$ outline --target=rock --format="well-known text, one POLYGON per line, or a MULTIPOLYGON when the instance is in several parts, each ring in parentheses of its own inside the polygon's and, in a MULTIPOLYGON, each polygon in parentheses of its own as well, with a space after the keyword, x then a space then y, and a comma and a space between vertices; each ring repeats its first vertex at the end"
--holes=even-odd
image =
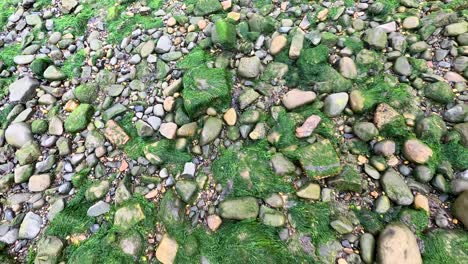
POLYGON ((424 93, 426 97, 439 103, 446 104, 452 102, 455 96, 449 84, 440 81, 438 82, 432 83, 426 86, 425 90, 424 88, 424 93))
POLYGON ((297 150, 299 161, 301 165, 307 176, 313 179, 319 179, 328 177, 333 176, 341 172, 342 168, 341 167, 339 158, 333 146, 329 140, 323 140, 316 143, 308 145, 298 149, 297 150))
POLYGON ((430 213, 429 208, 429 203, 428 198, 421 194, 416 194, 414 200, 414 205, 415 209, 422 209, 426 211, 428 213, 430 213))
POLYGON ((44 71, 43 76, 44 78, 51 81, 57 81, 66 79, 66 75, 55 66, 53 65, 51 65, 44 71))
POLYGON ((468 227, 468 191, 465 191, 458 196, 453 204, 452 209, 454 216, 462 222, 467 229, 468 227))
POLYGON ((295 59, 299 58, 300 55, 303 48, 303 45, 305 33, 299 28, 298 28, 292 39, 289 52, 289 56, 291 59, 295 59))
POLYGON ((25 216, 20 226, 18 236, 21 239, 34 239, 39 233, 41 229, 41 225, 43 224, 42 218, 38 215, 32 212, 28 212, 25 216))
POLYGON ((120 248, 124 253, 132 256, 137 257, 139 256, 140 252, 142 252, 143 243, 141 235, 137 232, 130 232, 130 234, 128 234, 124 237, 122 237, 119 243, 120 248))
POLYGON ((243 198, 238 198, 226 200, 220 203, 219 208, 221 217, 227 219, 231 219, 240 220, 256 218, 259 212, 259 206, 256 199, 253 197, 241 197, 243 198))
POLYGON ((409 205, 413 203, 414 198, 412 193, 408 186, 401 175, 393 169, 389 168, 384 174, 381 178, 380 181, 385 192, 390 199, 399 205, 409 205))
POLYGON ((94 113, 94 109, 92 105, 88 104, 80 104, 66 119, 64 123, 64 127, 66 131, 70 133, 74 133, 79 132, 85 129, 90 121, 94 113))
POLYGON ((18 166, 15 168, 14 175, 14 182, 16 183, 20 183, 27 182, 32 174, 34 173, 34 167, 32 164, 28 164, 23 166, 18 166))
POLYGON ((394 154, 396 150, 396 145, 394 141, 388 140, 382 140, 384 141, 377 142, 374 146, 374 151, 377 155, 381 155, 385 157, 388 157, 394 154))
POLYGON ((108 120, 106 124, 105 134, 104 134, 107 139, 114 145, 116 146, 120 146, 124 145, 128 142, 130 138, 129 137, 125 132, 115 121, 111 120, 108 120))
POLYGON ((394 71, 398 74, 403 76, 407 76, 411 75, 412 71, 412 68, 407 59, 405 56, 401 56, 397 58, 394 65, 394 71))
POLYGON ((373 235, 368 233, 364 233, 366 234, 361 235, 359 242, 360 247, 361 251, 360 254, 362 259, 366 264, 370 264, 374 263, 375 245, 376 244, 375 239, 373 235))
POLYGON ((175 188, 176 192, 179 196, 184 202, 189 202, 192 197, 195 193, 197 189, 197 185, 194 181, 188 180, 180 180, 176 182, 175 188))
POLYGON ((207 218, 207 224, 211 231, 216 231, 222 223, 222 219, 217 215, 209 215, 207 218))
POLYGON ((29 178, 28 187, 29 191, 34 192, 41 192, 46 190, 51 184, 51 175, 49 174, 39 174, 37 175, 33 175, 29 178))
POLYGON ((467 32, 468 30, 468 24, 465 20, 464 22, 454 23, 446 26, 445 29, 445 35, 450 36, 457 36, 467 32))
POLYGON ((5 139, 8 144, 18 148, 20 148, 28 142, 32 140, 33 138, 30 126, 27 124, 23 122, 18 122, 20 123, 14 123, 8 126, 8 127, 5 131, 5 139))
POLYGON ((468 148, 468 122, 466 122, 464 123, 458 124, 453 127, 456 132, 460 135, 460 143, 466 148, 468 148))
POLYGON ((222 6, 219 1, 215 0, 198 0, 195 6, 194 13, 197 16, 203 16, 218 12, 222 10, 222 6))
POLYGON ((429 161, 429 160, 433 153, 432 149, 428 146, 419 140, 417 139, 408 139, 404 144, 403 149, 403 153, 406 158, 410 161, 419 164, 423 164, 429 161))
POLYGON ((403 21, 403 25, 402 23, 403 28, 408 29, 414 29, 419 27, 420 21, 419 23, 419 18, 416 16, 408 16, 410 17, 406 17, 403 21))
POLYGON ((51 117, 49 122, 48 133, 52 135, 56 135, 59 136, 63 134, 63 124, 62 120, 58 117, 56 116, 52 116, 54 117, 51 117))
POLYGON ((360 139, 367 142, 378 136, 379 131, 378 130, 373 123, 367 122, 356 122, 353 127, 353 131, 356 136, 360 139))
POLYGON ((341 217, 337 219, 330 222, 330 226, 336 231, 340 234, 348 234, 352 232, 354 228, 351 222, 347 219, 343 217, 341 217))
POLYGON ((158 261, 164 264, 173 264, 177 255, 178 247, 179 247, 177 241, 173 239, 167 234, 165 234, 162 239, 157 249, 156 250, 156 257, 158 261))
POLYGON ((215 25, 212 29, 212 34, 211 38, 214 44, 216 44, 222 47, 222 48, 230 50, 236 48, 237 43, 236 42, 236 26, 231 23, 227 21, 222 19, 218 19, 215 23, 215 25))
POLYGON ((91 184, 88 188, 85 193, 85 197, 87 201, 95 201, 104 197, 107 193, 109 191, 110 185, 109 181, 105 180, 103 181, 96 181, 91 184))
POLYGON ((390 224, 380 233, 377 245, 377 262, 384 264, 397 263, 418 264, 422 263, 421 255, 419 249, 416 238, 409 228, 402 224, 390 224))
POLYGON ((358 75, 357 68, 354 62, 351 58, 347 57, 344 57, 340 59, 339 64, 339 68, 340 72, 343 76, 344 77, 350 79, 355 79, 357 76, 358 75))
POLYGON ((379 130, 383 128, 386 125, 390 123, 400 116, 399 113, 390 106, 384 103, 380 103, 377 107, 374 113, 374 123, 379 130))
POLYGON ((205 122, 201 134, 200 143, 201 145, 205 145, 210 143, 216 139, 219 135, 222 129, 223 122, 219 119, 215 117, 209 117, 205 122))
POLYGON ((160 37, 157 43, 155 50, 158 53, 166 53, 170 51, 172 46, 172 42, 169 36, 165 35, 164 35, 160 37))
POLYGON ((331 117, 335 117, 341 114, 341 113, 345 108, 348 102, 349 97, 347 93, 343 92, 341 93, 337 93, 328 95, 324 102, 324 112, 327 116, 331 117))
POLYGON ((374 29, 369 29, 366 31, 366 35, 364 39, 369 45, 375 49, 381 50, 385 48, 387 44, 387 36, 386 32, 382 29, 378 28, 372 28, 374 29))
POLYGON ((110 211, 110 205, 107 203, 103 201, 98 201, 98 202, 91 206, 87 211, 87 216, 94 217, 104 214, 110 211))
POLYGON ((153 135, 154 133, 152 126, 142 120, 138 120, 135 125, 136 131, 137 129, 137 134, 141 137, 148 137, 153 135))
POLYGON ((130 204, 120 208, 116 211, 114 219, 114 226, 122 230, 128 230, 134 226, 136 224, 145 219, 145 216, 140 204, 130 204))
POLYGON ((97 84, 85 83, 87 84, 82 84, 75 88, 73 92, 76 98, 82 103, 91 104, 95 101, 98 96, 99 88, 97 84))
POLYGON ((271 157, 271 162, 273 169, 273 170, 277 175, 281 175, 281 176, 289 174, 294 172, 295 170, 295 165, 280 153, 277 153, 271 157))
POLYGON ((241 94, 240 94, 238 98, 239 104, 240 109, 242 110, 249 106, 251 104, 256 100, 259 98, 260 94, 258 93, 253 89, 247 89, 241 94))
POLYGON ((314 131, 319 124, 321 120, 320 116, 314 115, 310 115, 306 120, 301 126, 296 128, 296 137, 301 138, 309 137, 314 131))
POLYGON ((272 39, 269 50, 270 54, 275 55, 276 55, 286 46, 288 41, 286 37, 283 35, 278 35, 272 39))
POLYGON ((352 90, 350 94, 350 106, 353 111, 357 113, 361 113, 364 108, 364 104, 365 98, 360 90, 352 90))
POLYGON ((350 165, 345 165, 342 171, 338 176, 331 178, 328 179, 328 184, 334 187, 341 192, 346 191, 350 191, 360 193, 362 190, 362 181, 361 176, 357 171, 357 170, 350 165))
POLYGON ((311 91, 304 91, 297 89, 293 89, 285 94, 282 99, 282 102, 285 107, 289 110, 308 104, 314 101, 316 97, 315 93, 311 91))
POLYGON ((78 1, 76 0, 62 0, 61 3, 61 7, 60 5, 62 12, 64 12, 66 14, 70 13, 78 4, 78 1))
POLYGON ((232 126, 234 126, 236 124, 237 118, 237 114, 235 109, 234 108, 230 108, 224 113, 223 118, 227 125, 232 126))
POLYGON ((296 195, 301 198, 313 200, 319 200, 321 191, 320 185, 313 183, 309 183, 304 187, 300 189, 300 190, 296 192, 296 195))
POLYGON ((260 74, 261 70, 261 62, 259 58, 255 56, 251 56, 253 57, 245 57, 241 58, 239 64, 238 69, 238 73, 241 77, 248 78, 255 78, 260 74))
POLYGON ((268 226, 276 227, 280 227, 285 225, 286 221, 286 219, 284 215, 280 212, 262 205, 260 212, 260 216, 262 223, 268 226))
POLYGON ((20 65, 24 65, 29 64, 34 60, 35 56, 36 55, 16 55, 13 59, 15 64, 20 65))
POLYGON ((9 98, 10 102, 25 102, 32 98, 35 94, 36 93, 35 89, 39 87, 39 82, 35 79, 27 76, 17 80, 10 85, 8 89, 9 91, 9 98))
POLYGON ((34 261, 35 264, 53 264, 57 263, 61 255, 62 250, 64 246, 63 242, 57 237, 53 236, 45 236, 38 242, 37 247, 37 252, 34 261))
POLYGON ((140 54, 142 58, 146 58, 154 51, 155 47, 155 42, 152 40, 148 40, 150 41, 145 42, 142 47, 140 51, 140 54))
POLYGON ((159 129, 159 133, 164 137, 168 139, 173 139, 176 137, 177 129, 177 124, 173 123, 174 122, 171 122, 167 123, 162 123, 159 129))
POLYGON ((15 153, 15 157, 18 161, 20 165, 23 165, 32 163, 38 160, 41 154, 41 151, 38 145, 35 141, 31 140, 25 144, 18 150, 15 153))

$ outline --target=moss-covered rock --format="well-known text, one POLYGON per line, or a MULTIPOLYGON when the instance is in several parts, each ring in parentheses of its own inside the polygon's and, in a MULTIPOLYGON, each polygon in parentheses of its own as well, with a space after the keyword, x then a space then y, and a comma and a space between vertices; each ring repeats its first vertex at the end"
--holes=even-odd
POLYGON ((128 230, 135 225, 141 221, 145 219, 145 215, 140 204, 136 203, 134 203, 120 208, 116 211, 114 219, 114 226, 120 229, 124 230, 128 230))
POLYGON ((256 199, 253 197, 241 197, 243 198, 232 199, 221 202, 219 206, 221 217, 228 219, 234 219, 238 220, 249 219, 254 219, 258 216, 259 210, 259 206, 256 199))
POLYGON ((43 77, 43 74, 48 67, 49 66, 53 64, 53 61, 48 57, 45 57, 41 58, 37 58, 31 63, 30 68, 32 72, 36 75, 40 77, 43 77))
POLYGON ((424 250, 422 255, 424 263, 434 264, 443 263, 468 263, 468 253, 466 249, 468 244, 468 235, 465 231, 457 230, 437 229, 432 232, 424 237, 424 250))
POLYGON ((81 131, 85 129, 94 113, 94 109, 92 105, 88 104, 80 104, 67 118, 64 123, 64 127, 67 132, 71 133, 75 133, 81 131))
POLYGON ((86 84, 82 84, 79 86, 75 88, 74 93, 75 97, 82 103, 86 103, 90 104, 94 102, 96 99, 98 95, 99 88, 96 84, 92 84, 88 83, 86 84))
POLYGON ((203 16, 218 12, 222 10, 222 6, 218 0, 198 0, 196 4, 195 3, 194 14, 197 16, 203 16))
POLYGON ((431 115, 431 116, 423 118, 417 122, 415 131, 417 136, 422 139, 434 140, 439 141, 443 135, 447 132, 447 128, 442 118, 436 115, 431 115))
POLYGON ((212 35, 212 40, 214 44, 218 44, 219 45, 225 49, 234 49, 236 46, 236 29, 234 25, 227 21, 222 19, 220 19, 215 22, 215 27, 213 28, 212 35))
POLYGON ((433 101, 444 104, 447 104, 453 101, 454 97, 454 94, 449 84, 448 84, 444 82, 440 81, 431 84, 427 86, 426 87, 424 91, 426 97, 433 100, 433 101))
POLYGON ((38 120, 34 120, 31 124, 31 129, 32 133, 37 134, 42 134, 47 132, 48 128, 48 121, 44 119, 36 119, 38 120))
POLYGON ((303 147, 297 150, 299 161, 301 165, 307 176, 315 179, 319 179, 328 177, 336 175, 341 172, 342 169, 338 155, 335 150, 333 146, 329 140, 322 140, 322 141, 303 147))
POLYGON ((348 165, 344 166, 343 170, 340 175, 337 176, 329 179, 328 182, 330 184, 340 191, 349 191, 356 192, 360 193, 362 190, 362 181, 361 176, 354 167, 350 166, 351 165, 348 165))
POLYGON ((220 112, 228 107, 231 100, 231 86, 230 75, 223 69, 212 69, 204 67, 200 67, 188 71, 184 74, 183 83, 184 88, 182 92, 182 95, 184 99, 184 107, 188 115, 193 117, 205 112, 208 107, 213 107, 220 112))

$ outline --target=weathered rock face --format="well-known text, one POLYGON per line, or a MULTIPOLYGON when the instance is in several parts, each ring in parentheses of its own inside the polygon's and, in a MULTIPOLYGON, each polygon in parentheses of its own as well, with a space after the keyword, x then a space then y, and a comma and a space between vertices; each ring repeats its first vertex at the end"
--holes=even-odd
POLYGON ((398 263, 421 264, 422 260, 416 238, 409 228, 401 224, 391 224, 384 229, 379 236, 377 244, 377 261, 383 264, 398 263))

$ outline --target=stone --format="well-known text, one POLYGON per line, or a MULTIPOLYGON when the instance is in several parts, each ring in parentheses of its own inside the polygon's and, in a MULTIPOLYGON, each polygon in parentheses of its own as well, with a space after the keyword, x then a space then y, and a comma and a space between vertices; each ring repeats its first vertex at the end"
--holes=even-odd
POLYGON ((450 36, 457 36, 466 33, 468 30, 468 24, 466 21, 462 21, 464 22, 455 23, 448 25, 445 28, 445 35, 450 36))
POLYGON ((15 157, 18 161, 20 165, 30 164, 38 160, 41 154, 41 151, 38 144, 33 140, 29 141, 25 144, 19 149, 15 152, 15 157))
POLYGON ((176 193, 178 194, 182 201, 187 202, 185 203, 189 202, 192 197, 195 193, 197 189, 197 185, 194 181, 190 180, 178 180, 175 186, 176 193))
POLYGON ((173 239, 167 234, 166 233, 163 237, 156 250, 156 257, 158 261, 164 264, 170 264, 174 263, 175 260, 177 255, 178 247, 179 247, 177 241, 173 239))
POLYGON ((468 191, 464 191, 458 196, 452 206, 452 210, 455 217, 463 223, 466 228, 468 228, 468 191))
POLYGON ((369 29, 366 31, 366 35, 364 39, 369 45, 375 49, 380 50, 384 49, 386 47, 387 43, 387 34, 384 29, 378 28, 372 28, 374 29, 369 29))
POLYGON ((426 97, 439 103, 443 104, 447 104, 453 101, 453 100, 455 96, 449 84, 440 81, 438 82, 432 83, 426 86, 424 90, 424 93, 426 97))
POLYGON ((209 228, 211 231, 215 231, 219 228, 222 223, 222 219, 217 215, 209 215, 207 218, 207 224, 209 228))
POLYGON ((63 124, 62 120, 58 117, 56 116, 52 116, 54 117, 51 117, 49 122, 48 133, 51 135, 55 135, 59 136, 63 134, 63 124))
POLYGON ((259 98, 260 94, 258 93, 253 89, 246 89, 238 96, 239 106, 241 110, 244 109, 254 102, 256 100, 259 98))
POLYGON ((390 105, 384 103, 380 103, 377 107, 374 113, 374 123, 376 127, 380 130, 381 129, 386 125, 392 122, 397 118, 400 116, 398 112, 391 107, 390 105))
POLYGON ((419 264, 423 263, 415 235, 411 231, 409 228, 402 224, 390 224, 383 230, 379 236, 377 244, 377 262, 384 264, 396 263, 419 264))
POLYGON ((154 51, 155 47, 155 42, 152 40, 148 40, 150 41, 145 42, 141 48, 140 53, 140 54, 142 58, 146 58, 154 51))
POLYGON ((320 198, 321 190, 320 185, 313 183, 309 183, 298 191, 296 193, 297 196, 301 198, 312 200, 319 200, 320 198))
POLYGON ((385 157, 388 157, 394 154, 396 150, 396 145, 394 141, 390 140, 385 140, 377 142, 374 146, 374 151, 377 155, 381 155, 385 157))
POLYGON ((167 122, 169 123, 162 123, 159 129, 159 133, 164 137, 168 139, 173 139, 176 137, 177 129, 177 124, 176 124, 172 122, 167 122))
POLYGON ((92 105, 88 104, 80 104, 66 119, 64 123, 64 127, 66 131, 70 133, 74 133, 79 132, 85 129, 90 121, 94 113, 94 109, 92 105))
POLYGON ((45 236, 38 242, 36 255, 34 261, 35 264, 54 264, 58 263, 58 261, 61 255, 62 250, 64 246, 63 242, 57 237, 53 236, 45 236))
POLYGON ((411 75, 412 71, 412 68, 408 61, 408 60, 405 56, 401 56, 397 58, 394 64, 394 71, 398 74, 403 76, 407 76, 411 75))
POLYGON ((219 1, 215 0, 199 0, 198 2, 197 0, 194 10, 194 14, 197 16, 203 16, 218 12, 222 10, 222 6, 219 1))
POLYGON ((137 134, 141 137, 148 137, 153 135, 154 133, 152 126, 142 120, 138 120, 135 125, 136 131, 137 129, 137 134))
POLYGON ((429 204, 428 198, 425 196, 421 194, 416 194, 414 198, 414 205, 415 209, 422 209, 428 213, 430 213, 429 204))
POLYGON ((263 224, 268 225, 266 226, 279 227, 284 226, 286 222, 286 218, 285 217, 282 213, 270 208, 266 207, 267 206, 262 206, 260 213, 260 217, 263 224))
POLYGON ((255 78, 260 75, 261 69, 261 62, 259 58, 255 56, 251 56, 253 57, 245 57, 241 58, 239 64, 238 69, 238 73, 241 77, 248 78, 255 78))
POLYGON ((281 153, 275 153, 271 158, 271 165, 272 163, 273 170, 276 174, 281 176, 289 174, 294 172, 295 170, 295 164, 290 161, 281 153))
POLYGON ((460 143, 466 148, 468 148, 468 122, 464 122, 466 123, 461 123, 454 126, 454 131, 456 131, 460 136, 460 143))
POLYGON ((34 171, 34 167, 32 164, 28 164, 23 166, 18 166, 15 168, 14 175, 14 182, 16 183, 20 183, 27 182, 34 171))
POLYGON ((4 135, 5 139, 8 144, 18 148, 20 148, 28 142, 32 140, 33 138, 31 129, 29 125, 23 122, 17 122, 19 123, 14 123, 8 126, 6 130, 4 135))
POLYGON ((433 152, 431 148, 419 140, 417 139, 410 139, 406 141, 405 142, 403 148, 403 155, 410 161, 419 164, 423 164, 429 161, 429 160, 433 154, 433 152))
POLYGON ((379 131, 378 130, 374 124, 369 122, 356 122, 353 127, 353 133, 360 139, 367 142, 378 136, 379 131))
POLYGON ((20 226, 18 236, 21 239, 34 239, 39 233, 41 229, 41 224, 42 226, 43 222, 42 218, 38 215, 32 212, 28 212, 25 216, 20 226))
POLYGON ((29 64, 34 60, 35 56, 33 55, 16 55, 13 59, 15 64, 20 65, 24 65, 29 64))
POLYGON ((336 231, 340 234, 345 235, 343 234, 348 234, 352 232, 354 228, 351 222, 347 219, 343 217, 339 217, 339 218, 330 222, 330 226, 336 231))
POLYGON ((369 233, 364 233, 366 234, 362 234, 359 240, 360 249, 360 254, 362 259, 364 263, 369 264, 373 264, 374 262, 374 258, 376 243, 375 239, 373 235, 369 233))
POLYGON ((212 34, 211 38, 214 44, 215 44, 222 47, 222 48, 230 50, 236 48, 237 43, 236 40, 236 29, 235 25, 226 20, 220 19, 218 19, 215 23, 214 27, 212 27, 212 34))
POLYGON ((404 19, 402 25, 404 29, 414 29, 419 27, 420 22, 418 17, 416 16, 409 16, 404 19))
POLYGON ((114 226, 122 230, 128 230, 134 226, 136 224, 145 219, 145 216, 140 204, 129 204, 118 209, 115 214, 114 219, 114 226))
POLYGON ((296 137, 301 138, 309 137, 312 134, 319 124, 321 120, 320 116, 316 115, 310 115, 301 126, 296 128, 296 137))
POLYGON ((242 197, 233 199, 225 200, 219 204, 219 208, 221 217, 227 219, 243 220, 246 219, 254 219, 258 216, 259 212, 259 206, 256 199, 253 197, 242 197))
POLYGON ((66 79, 67 76, 59 69, 55 66, 53 65, 51 65, 44 71, 43 76, 44 78, 51 81, 57 81, 66 79))
POLYGON ((85 197, 87 201, 95 201, 104 197, 107 193, 109 191, 110 185, 109 181, 105 180, 101 181, 96 181, 91 184, 88 188, 85 193, 85 197))
POLYGON ((270 54, 275 55, 276 55, 286 46, 288 42, 287 38, 283 35, 279 34, 281 35, 278 35, 272 39, 269 50, 270 54))
POLYGON ((328 183, 329 185, 334 187, 341 192, 348 191, 360 193, 362 190, 362 181, 361 176, 358 172, 353 166, 349 165, 345 165, 341 173, 337 176, 328 179, 328 183))
POLYGON ((298 28, 291 41, 290 49, 289 52, 289 56, 291 59, 295 59, 299 58, 300 55, 303 48, 303 46, 305 34, 300 28, 298 28))
POLYGON ((29 191, 34 192, 41 192, 46 190, 51 184, 51 175, 49 174, 36 174, 38 175, 33 175, 29 178, 28 187, 29 191))
POLYGON ((105 121, 111 120, 114 117, 122 114, 129 110, 125 106, 121 104, 116 103, 118 104, 115 104, 106 110, 102 113, 102 119, 105 121))
POLYGON ((98 96, 99 88, 97 84, 85 83, 87 84, 82 84, 77 87, 73 90, 73 92, 76 98, 82 103, 91 104, 95 101, 98 96))
POLYGON ((339 64, 339 68, 340 72, 343 76, 344 77, 350 79, 354 79, 356 78, 358 74, 356 65, 352 59, 348 57, 344 57, 340 59, 339 64))
POLYGON ((324 110, 323 110, 326 115, 330 117, 335 117, 341 114, 341 113, 345 108, 348 102, 349 97, 347 93, 343 92, 341 93, 337 93, 328 95, 324 102, 324 110))
POLYGON ((305 146, 297 149, 297 153, 299 158, 300 163, 307 176, 313 179, 319 179, 328 177, 336 175, 340 173, 342 169, 341 167, 340 160, 333 146, 329 140, 323 140, 316 143, 305 146))
POLYGON ((158 53, 166 53, 170 51, 172 46, 172 41, 170 37, 166 35, 164 35, 160 37, 157 43, 155 50, 158 53))
POLYGON ((222 129, 223 123, 221 119, 214 117, 209 117, 205 122, 201 133, 200 142, 201 145, 205 145, 210 143, 216 139, 219 135, 222 129))
POLYGON ((128 135, 125 132, 115 121, 111 120, 108 120, 106 124, 105 135, 104 133, 105 136, 113 145, 118 146, 122 146, 126 144, 130 139, 128 135))
POLYGON ((391 168, 384 173, 385 174, 381 177, 380 181, 385 192, 390 199, 399 205, 409 205, 413 203, 414 198, 412 193, 408 186, 405 182, 403 178, 398 172, 391 168))
POLYGON ((98 202, 91 206, 87 211, 87 216, 94 217, 104 214, 110 211, 110 205, 107 203, 103 201, 98 201, 98 202))
POLYGON ((235 109, 234 108, 230 108, 224 113, 223 118, 227 125, 232 126, 234 126, 236 124, 237 118, 237 114, 235 109))
POLYGON ((9 91, 9 98, 10 102, 25 102, 34 97, 36 92, 35 90, 39 87, 39 83, 37 79, 32 78, 28 76, 22 78, 17 80, 11 84, 10 85, 8 89, 9 91))
POLYGON ((66 14, 70 13, 78 4, 78 1, 76 0, 62 0, 60 6, 62 11, 66 14))
POLYGON ((297 89, 293 89, 285 94, 282 99, 282 102, 285 107, 289 110, 295 109, 296 108, 310 103, 314 101, 316 97, 316 96, 315 92, 311 91, 304 91, 297 89))

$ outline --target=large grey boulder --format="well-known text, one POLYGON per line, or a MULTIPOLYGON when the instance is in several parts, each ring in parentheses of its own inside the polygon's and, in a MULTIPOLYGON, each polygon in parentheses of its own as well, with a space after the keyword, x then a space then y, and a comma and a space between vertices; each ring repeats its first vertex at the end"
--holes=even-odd
POLYGON ((39 81, 36 79, 26 76, 12 83, 9 87, 9 98, 10 102, 25 102, 27 101, 35 95, 35 89, 39 87, 39 81))

